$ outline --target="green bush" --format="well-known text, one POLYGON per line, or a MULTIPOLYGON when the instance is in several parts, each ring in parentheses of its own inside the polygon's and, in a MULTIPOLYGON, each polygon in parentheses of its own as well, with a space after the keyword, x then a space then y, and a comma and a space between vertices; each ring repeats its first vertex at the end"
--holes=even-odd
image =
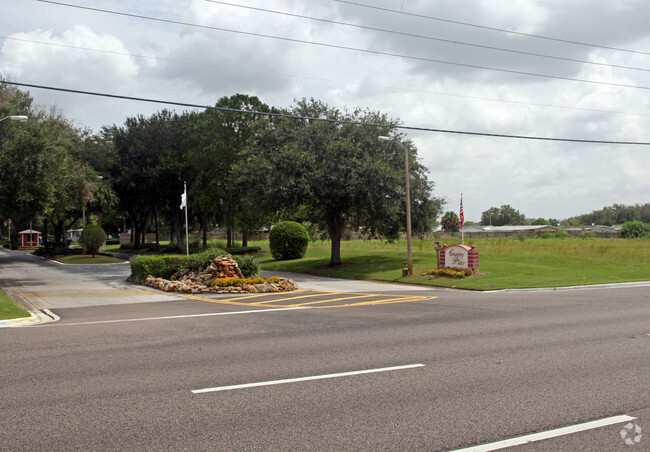
POLYGON ((131 270, 131 277, 143 282, 148 276, 158 277, 168 279, 177 271, 185 267, 186 257, 179 255, 164 255, 154 256, 141 255, 130 260, 131 270))
POLYGON ((227 248, 225 249, 228 254, 235 255, 242 255, 259 252, 262 248, 258 246, 235 246, 237 247, 233 247, 227 248))
POLYGON ((650 236, 650 225, 647 224, 641 221, 630 221, 623 224, 621 228, 621 235, 625 238, 642 238, 650 236))
POLYGON ((94 257, 106 239, 106 234, 103 230, 99 225, 89 224, 82 231, 80 237, 80 243, 85 246, 86 250, 94 257))
POLYGON ((232 256, 236 262, 244 277, 250 277, 259 274, 260 267, 258 262, 252 256, 244 255, 242 256, 232 256))
POLYGON ((210 248, 202 252, 187 256, 181 255, 138 256, 130 260, 131 268, 131 277, 143 282, 149 275, 156 278, 170 279, 171 276, 178 271, 185 268, 197 269, 207 267, 211 261, 217 257, 225 254, 224 250, 217 248, 210 248))
POLYGON ((212 260, 227 253, 223 249, 214 247, 206 249, 198 253, 187 256, 184 263, 187 268, 195 269, 204 268, 208 266, 212 260))
POLYGON ((271 230, 269 236, 269 243, 272 257, 277 260, 283 260, 298 259, 304 257, 306 253, 309 240, 309 235, 306 229, 300 223, 289 221, 277 223, 271 230))

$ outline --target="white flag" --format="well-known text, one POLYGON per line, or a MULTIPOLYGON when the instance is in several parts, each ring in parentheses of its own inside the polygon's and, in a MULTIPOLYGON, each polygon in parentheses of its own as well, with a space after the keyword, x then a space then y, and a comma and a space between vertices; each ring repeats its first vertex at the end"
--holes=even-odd
POLYGON ((181 196, 181 201, 180 208, 181 210, 186 207, 187 203, 186 202, 187 197, 186 188, 185 188, 184 192, 181 196))

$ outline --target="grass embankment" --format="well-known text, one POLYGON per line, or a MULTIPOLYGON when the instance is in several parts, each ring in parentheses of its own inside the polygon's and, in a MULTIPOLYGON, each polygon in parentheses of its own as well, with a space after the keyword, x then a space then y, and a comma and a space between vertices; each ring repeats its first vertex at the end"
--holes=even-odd
MULTIPOLYGON (((650 280, 650 240, 605 239, 589 238, 532 238, 523 240, 512 238, 508 239, 473 239, 464 241, 466 245, 475 245, 479 253, 479 271, 481 275, 462 279, 434 278, 422 275, 427 269, 436 268, 434 241, 413 240, 413 277, 401 277, 401 269, 406 267, 406 241, 390 244, 379 241, 355 241, 343 242, 341 248, 344 265, 334 268, 329 268, 330 245, 328 241, 311 243, 305 259, 289 261, 273 261, 268 250, 268 242, 257 242, 265 251, 260 257, 263 270, 287 271, 350 279, 365 279, 404 282, 476 290, 552 287, 641 281, 650 280)), ((440 243, 459 244, 460 239, 450 239, 440 243)))
POLYGON ((14 319, 19 318, 30 317, 30 314, 19 306, 16 302, 3 291, 0 288, 0 320, 14 319))

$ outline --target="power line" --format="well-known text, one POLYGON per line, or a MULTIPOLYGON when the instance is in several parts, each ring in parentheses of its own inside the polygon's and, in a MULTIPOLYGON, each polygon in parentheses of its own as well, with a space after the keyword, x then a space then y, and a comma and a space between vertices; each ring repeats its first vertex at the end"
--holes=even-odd
POLYGON ((467 46, 510 53, 570 62, 622 69, 646 72, 650 72, 648 68, 633 67, 571 58, 545 54, 517 50, 460 41, 392 30, 326 19, 262 8, 236 4, 217 0, 203 0, 211 3, 257 11, 279 15, 343 26, 366 30, 374 31, 427 40, 442 42, 457 45, 467 46))
POLYGON ((0 80, 4 84, 62 92, 134 101, 214 110, 283 118, 334 123, 341 124, 397 129, 411 131, 453 134, 461 135, 532 140, 539 141, 566 142, 592 144, 627 145, 635 145, 650 146, 650 142, 612 141, 604 140, 594 140, 548 137, 530 136, 464 131, 397 125, 372 123, 295 115, 285 113, 253 111, 222 107, 155 99, 120 95, 40 85, 15 82, 0 80))
POLYGON ((494 102, 528 105, 537 107, 552 108, 610 114, 642 116, 650 116, 650 113, 607 110, 561 105, 493 98, 435 91, 364 83, 320 77, 316 77, 267 71, 228 67, 206 63, 189 61, 123 52, 64 44, 11 37, 0 36, 0 39, 64 48, 87 51, 112 55, 123 56, 166 62, 179 63, 190 65, 213 68, 221 70, 240 71, 282 77, 288 77, 351 85, 393 90, 421 94, 428 94, 494 102))
POLYGON ((250 32, 196 24, 129 13, 120 12, 64 3, 48 0, 36 0, 40 2, 92 11, 148 20, 152 20, 167 23, 186 26, 258 37, 273 39, 289 42, 312 45, 341 50, 354 51, 384 56, 402 58, 416 61, 434 63, 485 70, 549 79, 553 79, 627 88, 650 90, 648 86, 631 85, 619 83, 582 79, 555 75, 543 74, 477 65, 406 55, 389 52, 378 51, 324 43, 270 35, 260 33, 250 32))
POLYGON ((430 16, 421 14, 413 13, 387 8, 364 4, 355 1, 339 0, 332 0, 334 1, 359 7, 373 9, 398 14, 460 25, 521 36, 572 44, 582 46, 598 48, 635 54, 650 55, 650 52, 639 51, 595 44, 541 35, 527 33, 476 24, 430 16))

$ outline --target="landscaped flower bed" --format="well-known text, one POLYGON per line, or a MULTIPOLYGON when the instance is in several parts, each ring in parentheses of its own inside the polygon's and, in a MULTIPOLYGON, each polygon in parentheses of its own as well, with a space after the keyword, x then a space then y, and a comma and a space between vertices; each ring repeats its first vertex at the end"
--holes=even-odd
POLYGON ((434 277, 443 277, 456 278, 461 279, 471 275, 471 270, 467 269, 459 268, 441 268, 437 269, 431 269, 427 270, 425 274, 434 277))
POLYGON ((283 292, 293 291, 298 288, 296 283, 291 280, 278 277, 263 278, 259 277, 253 278, 244 278, 236 261, 229 255, 216 257, 207 268, 195 270, 185 268, 177 271, 168 279, 148 275, 144 281, 145 285, 168 292, 193 293, 193 294, 206 293, 229 294, 248 293, 283 292))

